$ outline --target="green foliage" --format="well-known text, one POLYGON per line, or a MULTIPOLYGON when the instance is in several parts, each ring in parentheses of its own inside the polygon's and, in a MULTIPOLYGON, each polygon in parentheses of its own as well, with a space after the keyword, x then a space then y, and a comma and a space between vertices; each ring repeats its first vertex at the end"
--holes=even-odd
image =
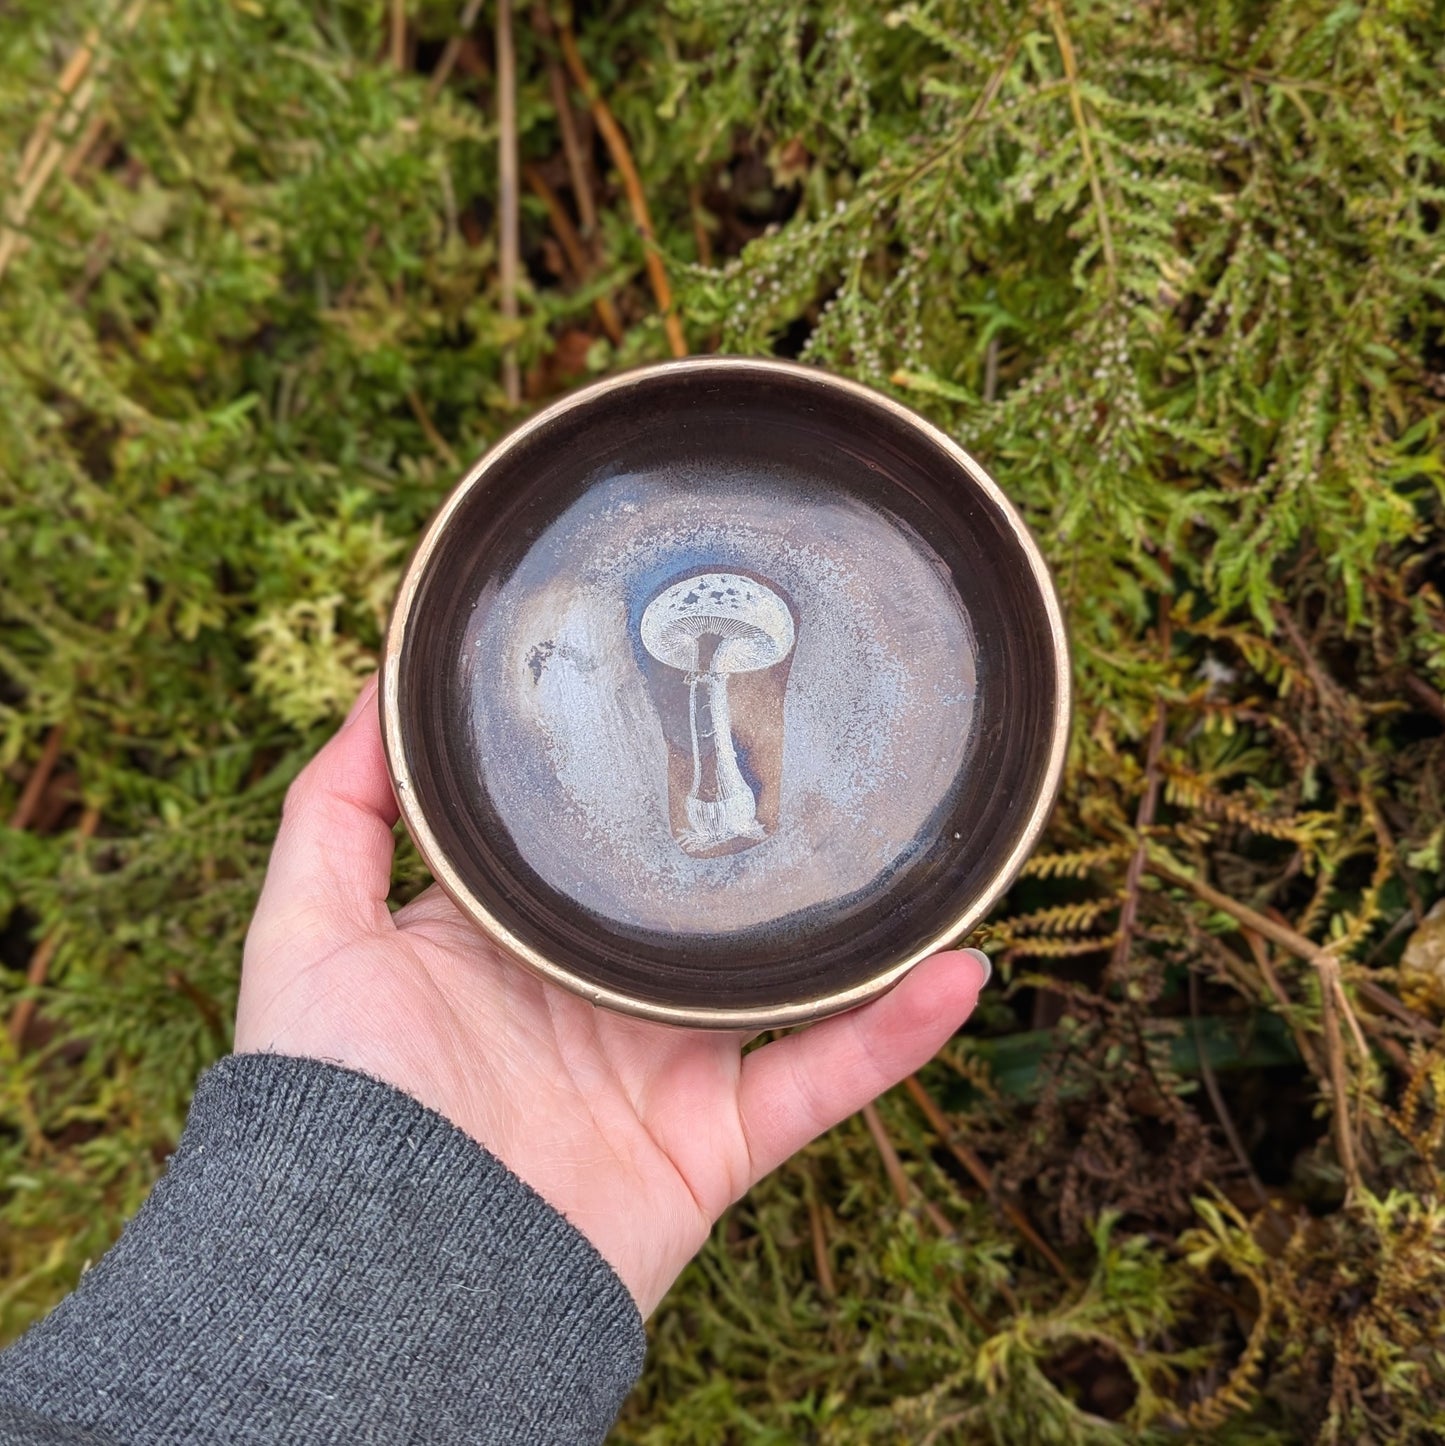
MULTIPOLYGON (((994 1182, 982 1193, 908 1097, 880 1107, 911 1184, 901 1206, 862 1123, 845 1125, 737 1207, 654 1323, 651 1370, 618 1429, 619 1442, 1431 1442, 1445 1432, 1439 1023, 1445 983, 1387 1009, 1402 939, 1445 885, 1445 557, 1440 439, 1445 322, 1445 25, 1425 0, 1185 4, 658 0, 578 10, 580 50, 635 154, 688 339, 696 349, 791 354, 861 378, 921 408, 987 464, 1042 539, 1069 611, 1079 699, 1068 776, 1049 839, 988 928, 1005 982, 924 1081, 994 1182), (1003 1208, 1021 1206, 1071 1272, 1052 1268, 1003 1208)), ((495 94, 484 40, 430 86, 456 7, 410 4, 412 65, 392 66, 381 0, 89 0, 69 7, 17 0, 0 35, 0 821, 12 813, 58 727, 59 760, 26 828, 0 827, 0 1006, 39 1003, 22 1048, 0 1034, 0 1328, 13 1335, 68 1289, 146 1192, 177 1133, 196 1073, 226 1046, 241 941, 286 782, 343 712, 374 655, 402 556, 462 466, 511 424, 500 361, 514 347, 532 406, 590 375, 667 354, 634 217, 602 147, 587 147, 599 217, 583 278, 562 261, 543 203, 524 195, 519 318, 503 318, 495 241, 495 94), (620 343, 593 322, 599 298, 616 306, 620 343), (42 988, 23 981, 40 941, 49 954, 42 988)), ((560 10, 518 14, 522 157, 568 193, 552 80, 560 10)))

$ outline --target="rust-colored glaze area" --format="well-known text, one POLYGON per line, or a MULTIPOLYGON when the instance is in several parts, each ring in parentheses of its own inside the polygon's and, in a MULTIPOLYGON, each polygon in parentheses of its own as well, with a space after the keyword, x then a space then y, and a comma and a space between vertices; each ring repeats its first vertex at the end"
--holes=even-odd
POLYGON ((502 442, 460 485, 425 536, 402 587, 385 657, 386 743, 406 821, 436 874, 465 910, 525 963, 606 1004, 677 1022, 747 1026, 809 1018, 861 1001, 977 919, 1018 869, 1053 800, 1067 728, 1067 670, 1058 606, 1034 545, 991 481, 945 437, 887 398, 794 365, 711 359, 652 367, 570 397, 502 442))

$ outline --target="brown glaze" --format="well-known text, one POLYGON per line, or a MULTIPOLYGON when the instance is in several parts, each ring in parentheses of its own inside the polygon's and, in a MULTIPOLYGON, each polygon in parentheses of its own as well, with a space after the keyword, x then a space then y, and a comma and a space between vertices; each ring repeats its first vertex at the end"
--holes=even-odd
POLYGON ((1036 548, 995 485, 953 442, 887 397, 793 364, 710 359, 654 367, 592 387, 546 411, 492 450, 453 493, 421 543, 401 589, 384 660, 385 741, 404 815, 426 860, 463 909, 527 964, 602 1003, 674 1022, 757 1027, 814 1017, 862 1001, 974 923, 1018 871, 1057 789, 1067 729, 1067 658, 1057 602, 1036 548), (670 642, 643 620, 648 604, 700 578, 722 597, 750 578, 766 598, 689 603, 687 586, 668 604, 681 619, 670 642))

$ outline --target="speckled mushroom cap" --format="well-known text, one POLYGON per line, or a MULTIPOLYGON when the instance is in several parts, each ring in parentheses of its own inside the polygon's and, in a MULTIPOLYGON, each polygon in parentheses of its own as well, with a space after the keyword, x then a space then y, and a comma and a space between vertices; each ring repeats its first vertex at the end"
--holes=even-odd
POLYGON ((795 634, 794 622, 786 605, 776 593, 756 580, 732 573, 694 575, 670 586, 650 602, 642 614, 638 630, 644 646, 656 659, 678 669, 695 670, 699 667, 699 640, 713 635, 721 640, 711 659, 712 671, 727 673, 747 672, 779 663, 791 649, 795 634))
POLYGON ((603 1005, 674 1023, 753 1028, 800 1021, 858 1004, 973 926, 1021 866, 1051 807, 1062 764, 1068 717, 1067 656, 1056 597, 1035 544, 997 487, 951 440, 893 400, 806 367, 738 359, 703 359, 655 366, 592 386, 547 409, 493 448, 456 488, 423 537, 401 587, 383 661, 383 731, 402 813, 425 859, 464 912, 524 964, 603 1005))

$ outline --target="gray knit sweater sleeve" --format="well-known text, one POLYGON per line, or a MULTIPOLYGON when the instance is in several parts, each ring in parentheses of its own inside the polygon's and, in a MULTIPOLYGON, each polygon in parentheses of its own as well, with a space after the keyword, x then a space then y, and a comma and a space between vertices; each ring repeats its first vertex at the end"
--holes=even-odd
POLYGON ((382 1082, 317 1061, 251 1054, 229 1057, 203 1076, 170 1167, 118 1242, 57 1309, 0 1358, 0 1443, 189 1443, 397 1443, 579 1446, 601 1440, 641 1369, 644 1340, 639 1313, 623 1284, 588 1242, 525 1184, 446 1120, 382 1082))

